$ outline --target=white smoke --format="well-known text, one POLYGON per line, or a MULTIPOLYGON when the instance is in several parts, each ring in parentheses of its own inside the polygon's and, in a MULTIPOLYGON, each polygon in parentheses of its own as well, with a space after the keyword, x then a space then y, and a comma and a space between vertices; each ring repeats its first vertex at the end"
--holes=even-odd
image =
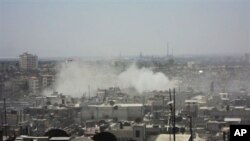
POLYGON ((119 85, 122 87, 133 87, 140 93, 144 92, 144 91, 163 90, 168 90, 169 88, 173 88, 176 84, 176 82, 175 81, 171 81, 161 72, 154 72, 150 69, 149 68, 145 68, 137 69, 139 68, 135 65, 133 65, 125 71, 120 74, 118 78, 119 78, 119 85))
POLYGON ((107 65, 101 64, 92 63, 92 64, 78 61, 74 61, 69 63, 64 63, 59 66, 59 68, 58 72, 56 76, 55 87, 55 91, 68 95, 76 96, 78 97, 89 93, 93 94, 97 88, 105 88, 109 87, 114 86, 116 78, 116 74, 115 70, 111 67, 107 65))
MULTIPOLYGON (((135 64, 131 66, 124 71, 120 72, 115 68, 110 65, 101 63, 102 64, 94 63, 87 63, 79 61, 75 61, 68 63, 63 63, 59 65, 54 87, 54 90, 60 93, 73 96, 75 97, 79 97, 85 94, 87 95, 90 89, 91 95, 95 95, 96 90, 99 88, 108 88, 113 86, 117 86, 121 88, 134 88, 140 93, 145 91, 162 90, 166 90, 175 86, 176 83, 174 81, 170 81, 163 73, 159 72, 156 73, 151 70, 152 69, 144 68, 139 69, 135 64)), ((52 94, 47 91, 43 91, 47 94, 52 94)))

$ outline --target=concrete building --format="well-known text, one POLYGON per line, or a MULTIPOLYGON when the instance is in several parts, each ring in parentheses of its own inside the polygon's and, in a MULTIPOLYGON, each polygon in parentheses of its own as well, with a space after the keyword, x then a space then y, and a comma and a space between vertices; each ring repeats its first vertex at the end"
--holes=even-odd
POLYGON ((116 104, 112 106, 113 105, 107 104, 103 104, 99 105, 88 105, 88 107, 83 109, 82 114, 83 112, 83 119, 92 119, 90 118, 97 120, 103 119, 107 119, 116 118, 120 120, 134 120, 137 118, 143 118, 144 114, 144 109, 143 104, 116 104))
MULTIPOLYGON (((173 141, 174 139, 173 140, 173 135, 167 134, 158 134, 160 135, 151 136, 145 141, 173 141)), ((177 134, 176 136, 176 140, 179 141, 190 141, 191 135, 189 134, 177 134)))
POLYGON ((24 70, 30 70, 37 69, 38 67, 38 57, 35 55, 30 54, 26 52, 24 53, 19 56, 19 60, 20 68, 24 70))
POLYGON ((42 75, 41 82, 42 80, 42 88, 44 89, 52 86, 55 80, 55 76, 53 75, 42 75))
POLYGON ((139 124, 134 126, 133 127, 133 131, 134 139, 137 141, 145 141, 146 139, 146 125, 144 124, 139 124))
POLYGON ((41 141, 49 141, 49 137, 43 136, 38 136, 40 137, 33 136, 21 135, 21 136, 16 138, 17 141, 34 141, 32 140, 41 141))
POLYGON ((61 104, 65 105, 66 102, 65 101, 66 97, 65 99, 65 96, 56 95, 52 95, 50 96, 46 96, 46 100, 49 105, 61 105, 61 104))
POLYGON ((130 126, 126 127, 126 126, 122 128, 124 129, 119 129, 107 131, 115 135, 118 141, 124 141, 122 140, 126 141, 133 140, 134 138, 134 132, 133 127, 130 126))
POLYGON ((216 133, 220 131, 222 127, 226 127, 226 122, 222 121, 208 121, 206 124, 206 129, 211 132, 214 133, 216 133))
POLYGON ((206 117, 210 117, 211 115, 211 111, 215 109, 215 107, 211 107, 203 106, 204 107, 199 107, 198 113, 199 117, 206 118, 206 117))
POLYGON ((210 114, 212 118, 217 119, 224 119, 225 117, 230 118, 241 118, 242 121, 247 120, 250 118, 250 110, 249 108, 241 107, 230 107, 230 110, 226 111, 228 110, 225 110, 221 111, 223 110, 214 109, 210 111, 210 114))
POLYGON ((185 105, 186 103, 185 109, 184 111, 189 115, 193 117, 197 117, 198 115, 198 110, 200 106, 204 106, 206 103, 203 101, 195 99, 190 99, 192 100, 185 100, 185 105))
POLYGON ((40 91, 40 87, 39 78, 37 77, 30 77, 28 81, 29 91, 30 93, 34 94, 38 94, 40 91))
POLYGON ((125 126, 121 128, 113 129, 109 131, 107 131, 115 135, 118 141, 128 141, 132 140, 139 141, 146 141, 146 136, 147 138, 146 131, 146 125, 143 123, 139 124, 137 124, 130 126, 125 126))
MULTIPOLYGON (((145 123, 141 123, 139 124, 135 124, 131 126, 125 126, 121 128, 115 128, 109 131, 107 131, 115 135, 117 139, 117 141, 128 141, 132 140, 139 141, 168 141, 173 140, 173 134, 162 134, 162 132, 157 130, 161 130, 162 129, 158 127, 154 127, 150 125, 146 125, 145 123), (158 132, 152 132, 154 130, 158 132)), ((177 141, 189 141, 191 136, 190 134, 181 134, 177 133, 176 136, 177 141)))

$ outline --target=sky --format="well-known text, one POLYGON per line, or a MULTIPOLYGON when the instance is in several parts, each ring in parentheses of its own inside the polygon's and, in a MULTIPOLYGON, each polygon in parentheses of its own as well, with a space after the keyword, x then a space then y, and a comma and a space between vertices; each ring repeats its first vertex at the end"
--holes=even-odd
POLYGON ((73 57, 96 56, 119 56, 120 54, 124 56, 139 55, 141 51, 143 55, 166 55, 167 49, 167 43, 171 51, 176 55, 187 54, 193 55, 222 54, 239 54, 250 53, 250 0, 0 0, 0 58, 5 57, 16 57, 25 51, 38 55, 38 57, 73 57))

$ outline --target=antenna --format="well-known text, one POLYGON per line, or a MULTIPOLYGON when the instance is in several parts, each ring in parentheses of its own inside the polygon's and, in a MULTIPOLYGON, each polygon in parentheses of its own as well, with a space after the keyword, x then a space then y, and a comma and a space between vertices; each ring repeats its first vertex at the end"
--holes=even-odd
POLYGON ((174 137, 174 141, 176 141, 176 135, 175 122, 175 102, 176 104, 175 97, 175 87, 173 90, 173 102, 174 100, 173 105, 173 129, 174 137))
POLYGON ((172 58, 174 55, 173 51, 174 52, 172 47, 172 58))
POLYGON ((169 43, 167 41, 167 57, 169 57, 169 43))
POLYGON ((88 93, 89 97, 88 95, 89 98, 88 98, 90 101, 90 85, 88 85, 88 93))
MULTIPOLYGON (((173 113, 172 109, 172 105, 170 104, 169 107, 170 105, 170 110, 171 114, 169 122, 169 127, 171 130, 172 120, 172 113, 173 113)), ((169 87, 169 94, 170 98, 169 96, 170 100, 169 99, 170 103, 172 101, 171 93, 171 89, 169 87)), ((170 136, 169 140, 171 141, 171 134, 168 135, 170 135, 169 138, 170 136)))
POLYGON ((6 138, 7 136, 7 117, 6 104, 6 99, 4 97, 4 119, 5 133, 6 138))

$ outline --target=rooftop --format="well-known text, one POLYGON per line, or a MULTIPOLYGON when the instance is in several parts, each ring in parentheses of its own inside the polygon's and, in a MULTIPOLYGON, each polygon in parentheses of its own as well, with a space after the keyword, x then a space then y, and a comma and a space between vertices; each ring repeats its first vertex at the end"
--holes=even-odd
POLYGON ((70 137, 51 137, 50 140, 51 141, 51 140, 58 141, 66 141, 70 140, 70 137))
POLYGON ((241 122, 241 118, 224 118, 224 121, 227 122, 241 122))
POLYGON ((213 107, 208 107, 204 106, 199 108, 202 110, 211 110, 215 108, 213 107))
POLYGON ((112 106, 109 104, 93 105, 89 105, 89 107, 111 107, 115 106, 122 107, 142 107, 143 105, 144 104, 132 103, 130 104, 116 104, 112 106))
MULTIPOLYGON (((169 134, 161 134, 156 136, 151 136, 146 140, 149 141, 169 141, 173 140, 173 135, 169 134)), ((189 141, 191 135, 189 134, 176 134, 176 141, 189 141)))

